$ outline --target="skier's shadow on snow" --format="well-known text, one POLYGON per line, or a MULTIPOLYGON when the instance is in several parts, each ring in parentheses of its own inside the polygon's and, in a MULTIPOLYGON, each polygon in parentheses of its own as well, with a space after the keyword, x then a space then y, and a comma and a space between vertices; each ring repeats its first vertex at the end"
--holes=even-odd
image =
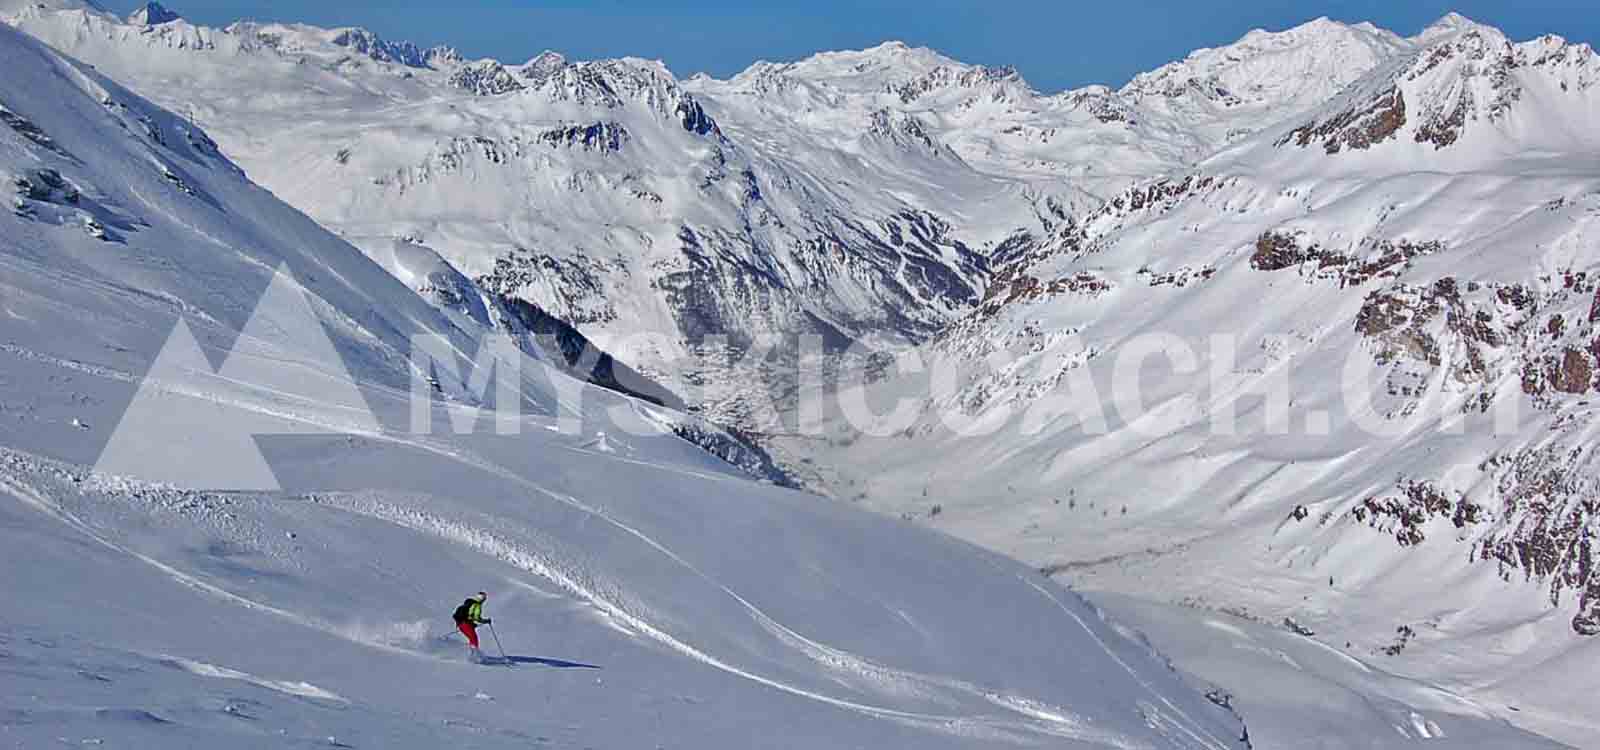
POLYGON ((561 669, 588 669, 599 670, 604 668, 596 665, 551 658, 512 655, 505 658, 507 664, 532 664, 561 669))

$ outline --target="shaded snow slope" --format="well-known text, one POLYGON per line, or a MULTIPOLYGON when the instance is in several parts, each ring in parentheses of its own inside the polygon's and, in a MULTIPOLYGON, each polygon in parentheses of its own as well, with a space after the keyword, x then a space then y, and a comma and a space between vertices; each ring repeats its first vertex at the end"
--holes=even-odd
MULTIPOLYGON (((6 612, 0 616, 0 728, 17 745, 434 747, 633 746, 1236 748, 1242 730, 1235 717, 1207 701, 1144 645, 1121 635, 1078 596, 1027 569, 943 536, 749 481, 672 434, 661 409, 530 368, 516 387, 527 407, 517 435, 397 432, 410 415, 408 336, 430 331, 464 354, 475 348, 474 310, 441 311, 349 246, 248 181, 197 129, 28 37, 0 26, 0 164, 9 208, 0 215, 0 543, 6 612), (117 424, 149 369, 159 378, 138 393, 188 430, 133 436, 201 445, 246 424, 286 492, 199 492, 89 472, 102 445, 143 423, 117 424), (494 593, 488 605, 509 664, 467 664, 447 616, 463 594, 485 587, 494 593), (186 332, 204 361, 160 365, 186 332), (583 391, 583 405, 554 410, 556 388, 583 391), (338 370, 352 373, 361 392, 340 396, 338 370), (315 330, 294 327, 299 308, 315 311, 315 330)), ((439 377, 440 398, 462 406, 473 398, 455 379, 439 377)), ((433 275, 430 256, 412 253, 400 265, 433 275)))

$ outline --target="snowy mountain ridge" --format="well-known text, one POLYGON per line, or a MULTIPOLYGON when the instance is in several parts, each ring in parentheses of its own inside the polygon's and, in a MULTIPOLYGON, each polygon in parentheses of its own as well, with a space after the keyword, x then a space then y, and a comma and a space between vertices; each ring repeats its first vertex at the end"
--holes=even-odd
MULTIPOLYGON (((771 164, 725 134, 711 114, 660 63, 631 59, 573 63, 548 53, 519 68, 400 46, 351 30, 325 31, 298 26, 237 24, 219 32, 174 21, 146 34, 105 15, 40 11, 20 14, 18 23, 93 61, 97 49, 166 82, 195 66, 215 64, 215 96, 193 96, 203 89, 155 87, 189 99, 167 102, 207 122, 218 105, 252 108, 252 118, 229 144, 288 136, 296 145, 270 144, 271 159, 255 164, 247 148, 233 151, 253 174, 287 197, 342 184, 335 194, 303 205, 362 245, 382 249, 397 236, 426 242, 470 276, 551 310, 623 356, 681 385, 669 366, 709 335, 726 336, 740 348, 757 339, 816 333, 840 348, 856 337, 888 331, 918 339, 976 298, 983 274, 981 259, 925 208, 870 191, 861 195, 788 164, 771 164), (304 140, 304 123, 328 105, 399 118, 373 142, 360 142, 377 122, 304 140), (240 100, 234 90, 242 66, 235 59, 260 60, 259 90, 283 93, 240 100), (299 85, 284 89, 283 78, 312 79, 338 103, 305 100, 299 85), (555 213, 541 209, 577 193, 590 209, 555 213), (410 206, 405 220, 380 219, 370 205, 410 206), (377 109, 367 104, 398 99, 410 105, 377 109), (643 331, 651 341, 628 340, 624 335, 643 331)), ((883 117, 867 137, 878 148, 915 151, 935 170, 949 169, 953 162, 908 119, 883 117)))
MULTIPOLYGON (((531 360, 507 386, 524 406, 514 434, 405 431, 418 373, 409 339, 423 334, 464 355, 491 331, 492 306, 469 300, 437 257, 418 245, 388 248, 409 283, 430 288, 430 299, 246 178, 200 129, 28 36, 0 26, 0 193, 0 384, 0 545, 6 601, 29 603, 0 615, 0 725, 9 743, 181 747, 526 747, 533 744, 747 747, 754 737, 769 747, 1244 747, 1242 724, 1088 602, 1021 566, 954 540, 746 479, 672 433, 670 411, 538 368, 537 347, 510 354, 531 360), (187 464, 216 465, 218 441, 241 426, 284 491, 206 491, 95 470, 98 452, 122 438, 187 464), (448 616, 462 595, 490 589, 489 658, 469 661, 448 616), (983 611, 1008 611, 1020 627, 997 629, 983 611)), ((440 424, 471 401, 471 385, 439 368, 429 410, 440 424)))
MULTIPOLYGON (((848 369, 851 345, 948 357, 968 366, 953 393, 936 393, 914 377, 889 377, 868 387, 875 396, 913 395, 916 419, 872 434, 839 420, 824 437, 768 435, 786 465, 838 499, 966 538, 1089 590, 1135 594, 1197 614, 1237 652, 1265 657, 1243 677, 1165 613, 1144 621, 1194 647, 1178 666, 1238 695, 1248 720, 1277 684, 1255 678, 1287 664, 1354 716, 1341 746, 1435 739, 1494 747, 1541 745, 1502 726, 1507 719, 1583 748, 1600 730, 1588 716, 1599 610, 1594 395, 1600 392, 1600 261, 1593 253, 1597 212, 1595 51, 1553 36, 1522 42, 1453 14, 1414 37, 1324 19, 1197 52, 1127 83, 1041 95, 1010 69, 972 66, 900 43, 755 66, 727 80, 676 77, 661 63, 632 59, 575 62, 549 52, 518 66, 382 40, 366 32, 287 25, 136 26, 71 2, 0 9, 5 19, 199 124, 251 176, 360 248, 462 327, 532 303, 720 419, 761 430, 761 401, 795 393, 792 368, 740 356, 803 334, 819 335, 848 369), (1192 351, 1139 377, 1148 411, 1121 410, 1119 359, 1150 341, 1192 351), (950 415, 975 415, 997 430, 972 439, 950 428, 950 415), (1281 413, 1261 404, 1282 377, 1290 398, 1281 413), (1374 386, 1354 405, 1345 378, 1374 386), (1283 629, 1309 641, 1285 645, 1264 630, 1283 629), (1240 345, 1230 352, 1209 347, 1220 332, 1240 345), (1508 409, 1520 415, 1508 431, 1494 423, 1508 409)), ((70 193, 51 176, 29 176, 35 215, 52 217, 70 193)), ((1257 741, 1280 747, 1298 739, 1286 720, 1257 741)))
MULTIPOLYGON (((240 23, 218 31, 175 21, 133 25, 90 9, 27 5, 9 13, 14 24, 85 60, 105 65, 177 111, 193 111, 255 178, 364 247, 383 248, 397 235, 425 241, 471 278, 506 270, 493 284, 551 311, 675 388, 702 379, 682 365, 708 335, 726 336, 739 350, 758 340, 817 334, 838 347, 883 336, 919 342, 977 303, 987 284, 982 254, 1022 232, 1038 235, 1135 180, 1181 168, 1228 139, 1262 126, 1259 108, 1218 106, 1203 87, 1166 91, 1191 77, 1248 89, 1265 56, 1294 58, 1309 82, 1305 99, 1372 64, 1346 47, 1379 47, 1387 38, 1370 30, 1317 22, 1283 34, 1254 33, 1239 44, 1169 66, 1114 93, 1097 89, 1041 97, 1012 70, 968 65, 896 42, 860 52, 825 53, 792 64, 759 63, 726 82, 700 77, 680 82, 660 63, 631 59, 573 62, 549 52, 520 65, 465 60, 451 50, 386 41, 359 29, 322 30, 298 25, 240 23), (1203 109, 1216 123, 1197 135, 1176 122, 1203 109), (370 120, 305 128, 333 109, 370 120), (580 147, 572 156, 531 150, 536 143, 580 147), (540 207, 581 207, 559 218, 540 207), (276 94, 240 98, 239 87, 276 94)), ((731 395, 714 390, 696 402, 715 408, 731 395)), ((1267 87, 1252 102, 1286 92, 1267 87)))

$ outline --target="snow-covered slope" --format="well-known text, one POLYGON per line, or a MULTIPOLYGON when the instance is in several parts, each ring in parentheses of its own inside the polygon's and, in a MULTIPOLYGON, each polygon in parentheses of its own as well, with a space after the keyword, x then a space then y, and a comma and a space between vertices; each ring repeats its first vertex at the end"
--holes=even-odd
MULTIPOLYGON (((1307 741, 1349 746, 1437 737, 1498 748, 1539 741, 1498 724, 1507 717, 1583 747, 1599 731, 1587 715, 1598 642, 1575 635, 1596 629, 1594 419, 1597 348, 1595 53, 1552 36, 1514 45, 1497 31, 1451 15, 1415 38, 1322 20, 1193 54, 1123 85, 1042 95, 1011 70, 973 66, 900 44, 756 66, 729 80, 677 79, 659 63, 630 59, 576 62, 548 52, 522 64, 475 60, 350 29, 248 24, 203 29, 156 8, 123 22, 88 3, 0 1, 0 16, 207 128, 252 177, 354 243, 405 283, 379 280, 373 310, 408 286, 430 301, 407 316, 465 338, 486 324, 515 334, 539 358, 532 334, 564 321, 664 381, 689 403, 748 419, 751 390, 795 394, 791 368, 722 360, 766 339, 820 333, 835 351, 853 342, 910 341, 971 368, 953 390, 895 377, 871 394, 924 401, 911 425, 879 425, 880 441, 841 421, 825 439, 782 443, 792 465, 838 497, 948 531, 1084 585, 1315 629, 1322 642, 1270 648, 1255 627, 1216 641, 1267 659, 1219 664, 1178 614, 1129 605, 1133 618, 1181 646, 1180 667, 1235 693, 1243 713, 1268 712, 1275 744, 1307 726, 1297 691, 1341 706, 1307 741), (1120 360, 1152 343, 1194 348, 1193 368, 1161 359, 1128 370, 1120 360), (957 437, 948 415, 982 411, 980 437, 957 437), (1346 381, 1379 384, 1371 403, 1346 401, 1346 381), (1283 414, 1261 403, 1284 379, 1283 414), (1490 428, 1513 405, 1522 418, 1499 433, 1490 428), (1239 345, 1232 361, 1217 353, 1217 333, 1239 345), (1131 381, 1147 409, 1123 408, 1131 381), (1295 665, 1293 679, 1271 679, 1279 661, 1295 665)), ((607 416, 570 441, 543 434, 505 447, 422 444, 537 482, 554 475, 571 499, 664 522, 641 488, 598 505, 588 497, 614 491, 528 454, 574 450, 673 466, 710 460, 677 440, 625 441, 607 416)), ((64 170, 28 176, 26 219, 117 240, 127 228, 67 200, 82 187, 64 170)), ((894 712, 973 704, 928 682, 823 651, 807 652, 892 685, 894 712)), ((670 586, 623 607, 675 639, 692 620, 670 586)), ((283 448, 285 467, 347 488, 369 486, 317 452, 283 448)), ((432 530, 447 524, 386 494, 382 513, 344 495, 332 506, 432 530)), ((739 648, 699 650, 746 679, 763 637, 733 628, 739 648)), ((604 556, 609 592, 644 597, 636 569, 604 556)), ((474 540, 498 523, 529 524, 521 509, 495 509, 465 525, 474 540)), ((606 396, 602 403, 695 433, 664 411, 606 396)), ((363 362, 362 346, 397 338, 383 326, 336 342, 363 362)), ((832 673, 818 684, 846 686, 848 704, 877 689, 832 673)), ((948 726, 1025 729, 965 713, 948 726)), ((806 652, 806 645, 752 612, 761 631, 806 652)), ((549 414, 550 387, 533 380, 523 394, 549 414)), ((426 484, 447 497, 480 479, 426 484)), ((386 454, 360 465, 364 477, 389 471, 386 454)), ((393 389, 408 378, 399 368, 370 378, 393 389)), ((844 539, 817 554, 860 558, 844 539)), ((155 170, 168 185, 192 185, 182 172, 155 170)), ((721 494, 722 484, 684 489, 684 495, 721 494)), ((358 306, 328 302, 364 326, 358 306)), ((194 288, 158 292, 189 301, 194 288)))
MULTIPOLYGON (((5 611, 0 616, 0 731, 9 745, 156 747, 751 747, 1239 747, 1240 724, 1074 594, 1016 563, 916 528, 749 481, 671 434, 659 408, 530 368, 514 386, 528 407, 518 435, 407 434, 410 335, 427 333, 468 354, 484 330, 477 308, 435 307, 350 246, 247 180, 199 129, 12 29, 0 26, 0 170, 6 206, 0 220, 0 545, 5 611), (89 470, 103 446, 124 436, 189 463, 214 461, 230 428, 248 424, 284 492, 197 492, 89 470), (488 613, 510 659, 489 666, 463 662, 460 642, 441 637, 462 594, 491 589, 488 613), (557 412, 555 392, 576 388, 585 398, 557 412), (340 397, 341 369, 354 376, 355 397, 340 397), (149 423, 119 421, 128 406, 149 423)), ((419 248, 402 248, 398 266, 449 279, 419 248)), ((458 380, 434 372, 442 397, 470 400, 458 380)))
MULTIPOLYGON (((817 449, 840 439, 795 445, 822 466, 841 467, 835 492, 887 512, 918 518, 1081 583, 1202 607, 1246 611, 1270 624, 1291 616, 1348 652, 1491 703, 1515 703, 1522 712, 1501 711, 1585 746, 1600 734, 1589 707, 1600 657, 1600 582, 1596 397, 1600 384, 1600 165, 1594 159, 1600 98, 1594 50, 1552 37, 1511 44, 1497 31, 1452 15, 1326 103, 1203 161, 1191 172, 1140 184, 995 267, 995 283, 982 307, 944 333, 925 353, 964 364, 965 378, 935 394, 913 423, 877 425, 891 440, 849 439, 848 453, 817 449), (961 438, 950 415, 981 415, 961 438)), ((930 387, 904 377, 877 386, 878 402, 930 387)))

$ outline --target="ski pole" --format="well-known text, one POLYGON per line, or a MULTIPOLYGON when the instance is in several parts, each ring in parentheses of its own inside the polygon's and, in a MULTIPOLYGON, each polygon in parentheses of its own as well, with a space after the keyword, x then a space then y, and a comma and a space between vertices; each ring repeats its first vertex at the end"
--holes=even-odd
POLYGON ((492 635, 503 660, 508 660, 508 659, 495 629, 491 621, 489 627, 492 635))

